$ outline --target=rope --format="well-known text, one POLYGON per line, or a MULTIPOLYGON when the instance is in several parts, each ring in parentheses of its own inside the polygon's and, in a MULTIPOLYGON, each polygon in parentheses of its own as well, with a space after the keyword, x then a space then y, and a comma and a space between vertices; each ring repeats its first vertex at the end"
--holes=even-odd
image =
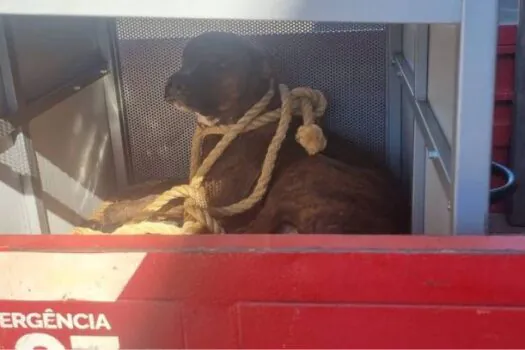
MULTIPOLYGON (((172 223, 144 221, 125 224, 115 230, 111 234, 145 234, 149 233, 168 234, 190 234, 207 232, 216 233, 224 233, 223 229, 213 215, 223 217, 236 215, 249 210, 264 197, 270 182, 280 148, 285 138, 293 116, 303 116, 303 123, 296 135, 296 139, 311 156, 325 149, 326 141, 321 129, 315 124, 315 120, 323 116, 327 106, 326 99, 320 91, 302 87, 290 91, 286 85, 278 85, 282 103, 281 108, 269 112, 263 113, 274 96, 273 81, 269 90, 236 124, 205 127, 197 127, 192 141, 190 171, 190 184, 173 187, 160 195, 143 210, 147 218, 164 208, 171 200, 184 197, 184 203, 174 209, 180 210, 182 227, 172 223), (238 202, 224 207, 209 207, 203 183, 205 177, 216 162, 235 138, 242 133, 250 131, 278 121, 277 129, 269 145, 262 167, 261 173, 251 194, 238 202), (201 148, 204 137, 213 134, 224 135, 201 164, 201 148)), ((88 228, 76 227, 73 234, 99 234, 103 233, 88 228)), ((111 202, 108 203, 94 215, 98 218, 111 202)))

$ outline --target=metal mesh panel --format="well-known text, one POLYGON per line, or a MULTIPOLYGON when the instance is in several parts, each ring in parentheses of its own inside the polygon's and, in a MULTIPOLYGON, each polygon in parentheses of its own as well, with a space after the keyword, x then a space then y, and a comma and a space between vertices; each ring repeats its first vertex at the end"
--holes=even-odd
POLYGON ((4 166, 14 173, 23 176, 30 176, 32 173, 25 144, 24 135, 20 132, 15 134, 3 135, 0 139, 0 166, 4 166))
POLYGON ((299 21, 266 21, 188 20, 124 18, 116 20, 123 100, 133 176, 136 181, 169 177, 186 178, 188 173, 190 141, 195 124, 193 115, 178 111, 163 101, 163 90, 166 79, 179 67, 182 50, 188 39, 206 31, 215 30, 228 31, 247 36, 272 54, 281 80, 292 88, 298 86, 309 86, 323 91, 328 98, 329 107, 323 121, 326 127, 380 154, 384 154, 385 145, 386 107, 386 26, 378 24, 348 24, 318 23, 299 21))
POLYGON ((14 129, 11 123, 5 120, 1 119, 0 120, 0 137, 3 137, 7 135, 13 131, 14 129))

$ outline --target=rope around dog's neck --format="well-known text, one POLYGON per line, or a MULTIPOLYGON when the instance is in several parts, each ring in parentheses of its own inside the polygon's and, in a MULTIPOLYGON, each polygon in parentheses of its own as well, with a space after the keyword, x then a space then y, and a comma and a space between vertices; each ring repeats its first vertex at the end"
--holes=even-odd
MULTIPOLYGON (((215 218, 230 216, 242 213, 250 209, 263 198, 267 190, 281 145, 286 135, 293 115, 302 115, 304 124, 297 131, 296 140, 304 147, 308 154, 313 155, 323 150, 326 146, 326 140, 320 127, 315 124, 315 120, 323 116, 327 106, 326 99, 320 91, 302 87, 293 89, 291 93, 286 85, 279 85, 282 107, 263 114, 275 94, 272 81, 269 91, 235 124, 197 128, 192 142, 190 172, 190 185, 178 185, 163 193, 152 203, 145 208, 144 212, 151 215, 159 211, 171 201, 177 198, 186 198, 180 209, 184 214, 184 223, 181 227, 171 223, 145 221, 134 223, 126 224, 113 231, 112 234, 145 234, 149 233, 172 234, 187 234, 200 233, 206 230, 216 233, 224 232, 215 218), (238 202, 224 207, 210 207, 207 202, 205 190, 202 182, 214 164, 238 135, 250 131, 279 120, 277 128, 268 148, 257 183, 251 194, 238 202), (201 148, 204 137, 213 134, 224 135, 215 147, 201 163, 201 148)), ((77 228, 73 233, 82 234, 97 234, 101 233, 85 228, 77 228)))

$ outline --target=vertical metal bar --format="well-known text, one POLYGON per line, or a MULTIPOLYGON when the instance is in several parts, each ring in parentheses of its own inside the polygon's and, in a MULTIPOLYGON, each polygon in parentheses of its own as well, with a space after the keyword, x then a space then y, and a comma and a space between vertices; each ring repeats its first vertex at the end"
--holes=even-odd
POLYGON ((15 90, 15 86, 12 69, 11 68, 11 61, 8 49, 8 45, 6 35, 4 28, 4 17, 0 16, 0 70, 2 73, 2 83, 4 87, 7 106, 8 115, 12 114, 16 112, 18 108, 18 103, 16 94, 15 90))
POLYGON ((116 182, 118 190, 121 191, 127 187, 129 183, 128 174, 128 167, 127 160, 131 158, 126 151, 128 149, 124 136, 128 134, 123 119, 123 111, 122 100, 120 97, 118 61, 118 56, 116 53, 117 48, 115 47, 117 38, 114 30, 116 19, 101 19, 101 23, 98 34, 100 47, 107 61, 110 72, 104 79, 107 115, 108 115, 108 125, 110 131, 114 162, 115 166, 116 182))
POLYGON ((525 226, 525 129, 525 0, 520 0, 519 7, 518 32, 517 37, 515 63, 515 96, 513 116, 513 128, 510 149, 510 164, 516 176, 518 186, 510 202, 511 206, 507 216, 510 225, 525 226))
POLYGON ((425 220, 425 185, 426 173, 427 153, 423 136, 415 117, 414 119, 413 151, 412 178, 411 200, 412 206, 412 214, 411 229, 413 234, 424 234, 425 220))
POLYGON ((492 123, 494 103, 496 48, 498 16, 498 0, 463 0, 458 71, 457 109, 452 150, 452 189, 451 198, 452 224, 451 231, 455 234, 485 234, 488 229, 488 218, 490 178, 492 123))
POLYGON ((126 165, 127 183, 129 184, 135 182, 134 171, 133 172, 134 167, 132 162, 131 149, 129 142, 129 136, 126 106, 124 102, 122 83, 120 52, 118 44, 117 23, 118 19, 114 19, 109 26, 109 37, 111 41, 111 61, 112 65, 111 67, 113 72, 115 89, 119 110, 119 114, 122 136, 123 148, 125 156, 124 160, 126 165))
POLYGON ((420 101, 427 101, 427 95, 428 63, 428 57, 429 25, 425 24, 418 24, 416 30, 414 71, 415 79, 414 90, 415 98, 420 101))
MULTIPOLYGON (((414 118, 413 146, 412 189, 411 204, 412 202, 412 232, 420 234, 424 233, 425 211, 425 194, 426 162, 427 154, 424 139, 420 129, 421 126, 417 123, 417 118, 414 118)), ((416 28, 415 46, 414 75, 414 98, 419 101, 427 101, 428 72, 428 54, 429 26, 425 24, 419 24, 416 28)))
POLYGON ((393 172, 399 176, 401 173, 401 152, 402 146, 401 141, 402 129, 401 106, 401 83, 397 76, 397 72, 394 59, 395 55, 402 52, 402 24, 388 25, 388 30, 387 57, 388 61, 387 80, 387 107, 386 111, 387 115, 386 122, 386 149, 387 161, 393 172))

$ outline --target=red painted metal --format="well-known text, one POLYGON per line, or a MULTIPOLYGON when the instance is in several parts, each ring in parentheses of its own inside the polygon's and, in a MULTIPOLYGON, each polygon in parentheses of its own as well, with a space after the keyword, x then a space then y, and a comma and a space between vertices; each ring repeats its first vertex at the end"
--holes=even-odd
MULTIPOLYGON (((509 152, 512 121, 512 111, 513 105, 511 101, 496 101, 494 118, 493 133, 493 145, 492 154, 493 160, 507 166, 509 163, 509 152)), ((490 207, 492 212, 497 213, 501 213, 505 212, 505 203, 498 203, 490 207)), ((491 180, 491 184, 492 188, 504 185, 504 180, 493 176, 491 180)))
POLYGON ((498 52, 496 72, 496 101, 510 101, 513 99, 514 91, 514 59, 516 46, 517 30, 517 25, 507 25, 505 26, 500 26, 498 33, 498 45, 497 52, 498 52))
MULTIPOLYGON (((121 349, 155 349, 182 348, 184 344, 182 332, 181 308, 179 303, 168 301, 141 301, 123 300, 112 303, 68 301, 41 302, 33 301, 0 301, 0 310, 2 314, 15 312, 27 315, 34 313, 41 314, 50 309, 53 313, 66 314, 104 314, 110 323, 111 329, 91 330, 75 330, 63 329, 35 331, 25 328, 16 328, 0 329, 0 349, 13 349, 22 336, 37 333, 43 333, 56 339, 66 349, 74 348, 78 349, 84 347, 76 347, 74 337, 95 337, 117 337, 121 349)), ((46 349, 53 350, 60 350, 60 348, 41 340, 39 344, 35 344, 34 350, 46 349)), ((114 350, 101 344, 98 349, 114 350)), ((33 349, 33 347, 27 347, 24 349, 33 349)), ((92 344, 98 342, 91 340, 92 344)))
POLYGON ((515 46, 508 47, 511 52, 502 54, 498 53, 497 65, 496 84, 496 101, 508 101, 513 99, 514 93, 514 54, 515 46))
POLYGON ((513 46, 516 44, 517 32, 517 25, 500 25, 498 31, 498 44, 500 47, 503 46, 513 46))
POLYGON ((153 235, 146 235, 142 236, 128 235, 111 236, 107 235, 16 235, 0 234, 0 251, 63 252, 91 252, 138 251, 172 253, 208 251, 218 249, 224 252, 228 250, 241 250, 248 251, 252 249, 257 251, 266 249, 271 251, 294 252, 326 250, 336 252, 373 250, 380 252, 388 251, 392 252, 423 251, 459 252, 470 251, 507 252, 512 253, 525 251, 525 237, 519 236, 488 236, 478 237, 460 236, 454 237, 432 236, 416 236, 404 235, 400 236, 382 235, 296 235, 292 234, 282 235, 236 235, 232 234, 222 235, 175 236, 153 235))
MULTIPOLYGON (((522 325, 525 321, 525 237, 424 237, 301 235, 259 235, 247 236, 228 235, 189 237, 100 237, 74 236, 0 237, 0 246, 3 251, 85 252, 142 251, 149 252, 115 302, 54 301, 40 302, 0 300, 0 312, 43 313, 48 307, 59 313, 104 313, 112 329, 77 331, 61 329, 45 331, 70 348, 70 335, 118 336, 121 348, 355 348, 525 348, 522 325)), ((0 348, 11 348, 24 332, 16 329, 1 329, 0 348)))
POLYGON ((509 145, 510 137, 511 133, 512 115, 512 109, 513 107, 512 102, 506 101, 497 102, 495 106, 494 120, 493 137, 493 146, 496 147, 507 149, 509 145))
MULTIPOLYGON (((505 26, 500 26, 498 36, 498 52, 496 72, 495 103, 493 131, 493 160, 501 163, 508 166, 508 161, 512 123, 511 121, 514 95, 514 74, 515 56, 517 29, 517 25, 507 25, 505 26)), ((503 202, 495 205, 491 206, 491 212, 505 212, 505 207, 503 202)), ((491 183, 493 187, 498 186, 503 184, 502 180, 493 177, 491 183)))
POLYGON ((524 308, 504 308, 405 305, 359 304, 342 304, 335 308, 330 306, 302 304, 281 305, 248 303, 239 308, 240 327, 244 330, 240 345, 244 348, 278 348, 284 346, 292 348, 346 348, 349 344, 356 348, 475 348, 496 348, 511 347, 521 342, 513 329, 512 323, 525 321, 524 308))

